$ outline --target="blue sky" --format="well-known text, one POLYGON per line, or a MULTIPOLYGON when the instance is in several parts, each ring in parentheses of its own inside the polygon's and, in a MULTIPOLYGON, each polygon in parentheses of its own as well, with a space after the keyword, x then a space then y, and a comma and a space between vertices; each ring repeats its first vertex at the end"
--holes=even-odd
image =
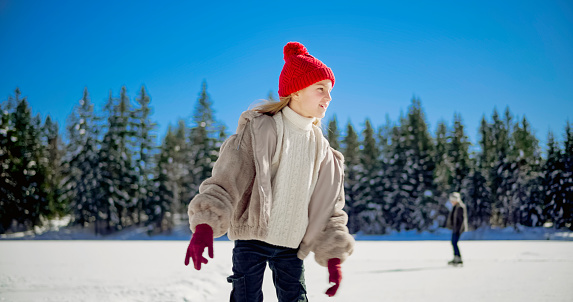
POLYGON ((527 117, 540 140, 544 141, 550 128, 561 139, 567 119, 573 122, 573 3, 569 1, 320 1, 113 1, 33 1, 0 0, 0 101, 5 101, 17 86, 27 98, 35 114, 49 115, 63 125, 87 86, 93 103, 101 110, 110 92, 117 97, 123 85, 127 88, 129 96, 134 100, 143 84, 148 90, 154 112, 152 118, 159 124, 158 133, 162 138, 168 126, 192 114, 203 79, 207 82, 216 118, 234 131, 239 114, 257 101, 278 90, 278 77, 283 64, 282 48, 289 41, 300 41, 315 56, 334 70, 336 81, 327 118, 336 114, 340 126, 350 122, 360 131, 367 117, 376 127, 384 124, 387 115, 394 122, 407 110, 413 96, 420 98, 432 133, 441 119, 452 125, 454 112, 460 113, 470 139, 476 143, 479 123, 483 115, 489 118, 496 107, 500 113, 508 106, 516 117, 527 117))

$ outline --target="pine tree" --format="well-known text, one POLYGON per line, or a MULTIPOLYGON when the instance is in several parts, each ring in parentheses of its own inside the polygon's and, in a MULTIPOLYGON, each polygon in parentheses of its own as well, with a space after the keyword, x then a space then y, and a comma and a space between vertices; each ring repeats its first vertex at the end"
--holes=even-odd
MULTIPOLYGON (((469 153, 470 142, 465 132, 461 115, 455 112, 453 126, 449 129, 446 140, 447 141, 446 150, 447 154, 446 159, 448 170, 448 182, 449 190, 443 194, 439 196, 443 203, 448 200, 447 193, 456 192, 460 193, 468 208, 480 208, 475 204, 476 200, 471 199, 470 188, 468 185, 471 180, 466 179, 470 177, 472 165, 469 153)), ((446 219, 448 212, 443 206, 440 210, 441 219, 446 219)), ((474 215, 469 209, 467 215, 474 215)), ((476 188, 471 188, 472 193, 476 188)), ((440 221, 441 225, 444 222, 440 221)))
POLYGON ((346 128, 346 134, 342 141, 343 147, 342 145, 343 153, 347 166, 355 166, 359 164, 360 160, 360 144, 358 135, 354 129, 353 125, 349 121, 346 128))
POLYGON ((173 227, 174 221, 173 212, 178 203, 177 198, 180 190, 177 181, 179 176, 177 170, 177 153, 181 150, 176 137, 172 130, 172 126, 169 126, 160 151, 157 155, 157 162, 154 183, 155 187, 152 196, 151 196, 145 209, 148 217, 147 223, 150 227, 150 232, 154 232, 169 230, 173 227))
POLYGON ((540 177, 540 170, 541 158, 539 150, 539 142, 532 132, 527 120, 524 116, 521 121, 515 124, 513 128, 511 156, 512 160, 516 162, 518 171, 514 177, 515 181, 512 186, 511 192, 514 208, 512 214, 514 223, 518 223, 529 226, 538 226, 542 224, 544 219, 542 213, 542 209, 544 201, 543 194, 539 188, 541 186, 540 177))
POLYGON ((13 130, 10 136, 12 143, 9 149, 12 165, 8 167, 8 171, 15 183, 13 184, 15 189, 12 193, 13 199, 8 199, 16 204, 4 204, 9 208, 13 207, 15 216, 12 216, 10 220, 15 220, 17 224, 25 229, 30 229, 34 226, 41 224, 41 217, 46 217, 48 208, 47 195, 44 187, 45 179, 45 171, 40 163, 41 157, 40 124, 39 117, 32 118, 30 109, 27 102, 26 98, 20 99, 20 92, 17 88, 15 99, 17 103, 17 107, 12 114, 13 130))
POLYGON ((480 151, 478 159, 478 167, 483 173, 489 177, 490 170, 493 166, 495 159, 495 152, 493 144, 495 142, 493 141, 490 126, 484 115, 480 123, 479 132, 480 139, 479 143, 481 151, 480 151))
POLYGON ((358 136, 350 122, 348 122, 347 127, 346 135, 342 141, 343 145, 342 147, 345 160, 345 181, 344 185, 345 189, 346 201, 345 209, 348 214, 349 218, 348 226, 351 233, 353 233, 358 231, 360 227, 360 212, 364 209, 362 204, 359 204, 357 197, 358 172, 360 171, 359 159, 360 146, 358 136))
POLYGON ((463 180, 463 187, 465 191, 465 202, 467 207, 468 217, 468 222, 470 229, 476 229, 480 227, 488 226, 490 224, 492 207, 491 194, 490 187, 487 181, 486 175, 483 174, 483 170, 478 168, 478 164, 474 162, 474 165, 468 176, 463 180))
POLYGON ((136 100, 139 107, 134 111, 136 147, 134 159, 135 167, 135 171, 137 179, 137 188, 134 193, 137 201, 136 211, 137 223, 142 224, 142 215, 153 197, 154 187, 153 179, 155 150, 156 148, 155 141, 156 137, 154 131, 156 124, 152 122, 150 118, 152 111, 149 106, 150 98, 146 91, 144 86, 141 86, 140 95, 136 100))
POLYGON ((401 190, 405 192, 407 197, 404 217, 406 218, 405 225, 406 229, 414 229, 421 230, 425 229, 431 225, 439 208, 438 203, 434 196, 435 189, 434 185, 433 172, 435 168, 435 163, 433 158, 434 150, 433 142, 429 134, 421 104, 419 99, 413 98, 412 103, 409 108, 406 123, 402 125, 402 132, 405 140, 406 154, 406 163, 402 171, 407 175, 401 185, 401 190))
POLYGON ((41 160, 41 164, 45 167, 46 175, 46 179, 45 186, 47 194, 47 199, 50 215, 48 216, 64 216, 68 211, 68 204, 61 198, 62 190, 61 186, 62 178, 62 159, 64 155, 63 144, 59 132, 59 127, 57 123, 53 123, 49 115, 46 119, 42 129, 42 139, 43 151, 41 160))
POLYGON ((491 171, 493 168, 496 157, 496 153, 494 147, 495 142, 492 138, 492 131, 490 125, 483 115, 480 125, 479 130, 480 141, 479 139, 480 151, 476 157, 476 161, 467 186, 469 188, 468 195, 471 203, 468 207, 468 222, 475 228, 486 225, 490 225, 493 219, 492 215, 494 211, 494 196, 492 189, 491 171))
POLYGON ((394 126, 388 114, 385 117, 385 124, 378 128, 377 137, 378 145, 379 143, 378 149, 380 150, 382 158, 385 159, 389 158, 391 147, 390 149, 391 143, 392 130, 394 126))
POLYGON ((509 179, 510 175, 514 175, 516 171, 516 164, 509 158, 510 144, 509 138, 510 136, 510 129, 508 126, 512 120, 507 108, 505 116, 505 121, 500 118, 496 109, 492 116, 493 123, 490 127, 490 132, 494 155, 489 172, 491 183, 491 191, 493 195, 493 199, 494 203, 492 207, 492 225, 496 225, 505 226, 511 223, 509 213, 514 207, 511 196, 511 190, 512 180, 509 179))
POLYGON ((360 153, 360 163, 356 174, 358 181, 355 186, 356 190, 354 209, 359 210, 360 230, 365 232, 378 234, 383 233, 386 227, 386 222, 383 215, 383 199, 377 187, 384 185, 377 176, 381 173, 380 156, 380 152, 375 136, 375 132, 368 119, 365 122, 365 127, 362 133, 362 149, 360 153))
POLYGON ((378 161, 380 154, 377 144, 375 136, 375 132, 373 128, 369 119, 366 119, 365 123, 365 127, 362 133, 363 140, 361 146, 362 144, 362 151, 360 154, 360 162, 365 168, 369 168, 374 169, 374 173, 378 165, 378 161))
POLYGON ((518 158, 523 158, 528 160, 530 164, 537 164, 540 159, 539 142, 538 140, 532 132, 531 127, 526 117, 522 117, 524 118, 514 126, 513 139, 513 144, 511 152, 513 157, 518 158))
POLYGON ((386 116, 386 121, 384 125, 378 128, 377 136, 378 160, 378 169, 371 182, 375 184, 373 190, 374 195, 380 205, 380 213, 377 214, 382 216, 378 218, 381 222, 380 224, 383 228, 380 233, 385 234, 391 229, 392 221, 392 217, 389 217, 389 205, 387 197, 392 190, 391 171, 391 167, 390 163, 392 156, 392 144, 391 140, 392 136, 392 130, 394 126, 387 114, 386 116))
POLYGON ((408 177, 404 170, 406 165, 407 159, 406 133, 403 131, 404 127, 402 125, 406 124, 406 120, 401 113, 399 123, 392 128, 390 138, 390 147, 387 152, 388 162, 388 167, 385 172, 387 181, 388 190, 384 196, 384 210, 385 220, 390 224, 391 229, 398 230, 406 229, 409 217, 408 208, 408 192, 402 189, 403 184, 407 181, 408 177))
MULTIPOLYGON (((14 162, 12 151, 14 144, 17 139, 14 135, 14 124, 13 120, 14 114, 15 102, 14 98, 10 96, 8 100, 2 103, 0 107, 0 233, 5 233, 10 227, 14 218, 18 216, 17 200, 16 191, 16 181, 11 173, 14 162)), ((16 88, 16 98, 19 98, 20 92, 16 88)))
POLYGON ((464 192, 462 184, 464 180, 470 173, 470 163, 469 150, 470 144, 469 139, 465 133, 461 115, 456 113, 454 116, 454 123, 453 130, 448 138, 451 142, 448 150, 448 157, 453 166, 453 176, 451 184, 452 191, 464 192))
POLYGON ((327 133, 326 137, 329 142, 330 146, 336 150, 340 150, 340 132, 338 128, 338 124, 337 119, 335 114, 330 121, 328 123, 327 133))
POLYGON ((535 210, 541 206, 541 200, 535 200, 540 194, 537 183, 538 179, 537 172, 540 159, 537 140, 531 132, 528 122, 525 118, 519 123, 512 123, 513 118, 508 107, 505 112, 504 122, 500 121, 498 117, 494 115, 493 131, 497 155, 497 161, 490 173, 492 181, 492 190, 495 196, 494 222, 502 226, 516 226, 522 223, 529 225, 538 223, 541 217, 541 210, 535 210), (531 218, 532 214, 536 218, 531 218))
POLYGON ((564 149, 562 153, 561 161, 564 168, 563 171, 563 178, 562 193, 564 201, 563 210, 563 226, 573 230, 573 130, 569 121, 568 120, 565 128, 564 141, 564 149))
POLYGON ((199 186, 206 178, 210 177, 213 166, 218 156, 217 142, 220 136, 220 128, 215 120, 213 115, 212 104, 209 94, 207 92, 207 84, 204 80, 197 103, 195 107, 192 119, 192 125, 189 136, 189 156, 188 163, 191 164, 188 184, 189 190, 183 197, 185 204, 189 202, 194 195, 198 193, 199 186))
POLYGON ((547 158, 543 167, 544 175, 542 181, 542 185, 545 198, 543 216, 550 222, 552 222, 555 227, 562 227, 564 224, 563 218, 565 200, 564 200, 562 184, 565 182, 563 178, 563 172, 564 168, 562 158, 562 152, 557 141, 556 141, 552 132, 548 132, 547 145, 547 158))
POLYGON ((108 118, 108 127, 103 139, 100 151, 100 165, 102 169, 102 181, 100 185, 102 193, 98 200, 98 218, 99 224, 98 231, 108 232, 121 229, 133 223, 133 210, 137 200, 133 198, 136 189, 133 184, 137 184, 137 177, 133 170, 133 150, 132 141, 134 125, 130 117, 132 116, 131 108, 125 87, 123 87, 120 94, 120 98, 116 100, 110 95, 106 107, 108 118))
POLYGON ((97 124, 99 120, 94 111, 94 106, 91 102, 87 88, 85 87, 82 98, 69 116, 67 126, 68 143, 66 149, 66 153, 63 160, 64 165, 62 169, 63 177, 62 181, 63 187, 62 197, 63 203, 69 203, 72 216, 72 221, 76 224, 86 227, 95 222, 98 214, 98 208, 97 199, 101 198, 100 183, 102 182, 101 177, 98 154, 100 142, 98 138, 99 134, 99 128, 97 124))
POLYGON ((192 166, 189 162, 191 148, 188 141, 187 134, 189 130, 186 125, 184 120, 179 120, 178 125, 175 131, 172 144, 174 152, 170 154, 169 158, 172 158, 172 170, 173 178, 175 183, 173 192, 176 203, 173 207, 174 211, 175 212, 183 214, 187 212, 187 205, 190 200, 191 192, 191 187, 188 182, 194 179, 191 173, 192 166))
POLYGON ((38 212, 39 220, 33 225, 42 225, 44 220, 54 216, 55 214, 55 209, 51 207, 53 205, 50 199, 50 192, 51 188, 48 179, 50 173, 48 165, 44 164, 46 151, 43 143, 45 140, 43 137, 43 129, 40 114, 38 114, 32 118, 32 128, 34 132, 32 136, 35 138, 32 147, 36 164, 36 168, 32 177, 32 184, 36 193, 39 198, 35 199, 38 203, 35 207, 38 212))
MULTIPOLYGON (((452 192, 460 192, 467 205, 473 201, 468 200, 469 195, 467 186, 470 184, 466 180, 470 173, 469 140, 465 133, 461 116, 458 114, 454 114, 454 120, 453 127, 449 129, 444 122, 439 122, 436 133, 436 146, 435 153, 436 169, 434 174, 437 192, 435 196, 440 202, 444 206, 448 199, 448 194, 452 192)), ((448 214, 446 207, 439 207, 439 224, 443 224, 448 214)))
POLYGON ((446 200, 449 192, 451 192, 453 163, 451 161, 449 156, 448 131, 446 123, 444 121, 440 121, 437 126, 436 135, 436 141, 435 158, 436 168, 434 172, 434 177, 440 200, 446 200))

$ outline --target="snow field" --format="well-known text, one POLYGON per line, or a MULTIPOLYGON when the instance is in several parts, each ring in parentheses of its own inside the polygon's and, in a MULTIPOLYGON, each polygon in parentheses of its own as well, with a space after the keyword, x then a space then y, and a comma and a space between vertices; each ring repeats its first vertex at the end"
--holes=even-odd
MULTIPOLYGON (((554 301, 573 301, 573 289, 570 278, 573 267, 573 243, 564 241, 462 241, 460 245, 465 267, 459 268, 448 267, 446 263, 451 259, 452 250, 449 241, 358 241, 353 255, 342 265, 343 279, 338 294, 331 299, 323 293, 328 288, 327 269, 315 263, 312 254, 305 260, 306 278, 309 301, 399 301, 554 301)), ((0 301, 175 301, 216 302, 227 301, 232 286, 226 282, 226 277, 231 274, 231 257, 233 242, 217 240, 214 245, 215 257, 199 271, 183 265, 187 241, 1 241, 0 246, 0 301)), ((267 267, 263 288, 266 301, 276 301, 270 271, 267 267)))

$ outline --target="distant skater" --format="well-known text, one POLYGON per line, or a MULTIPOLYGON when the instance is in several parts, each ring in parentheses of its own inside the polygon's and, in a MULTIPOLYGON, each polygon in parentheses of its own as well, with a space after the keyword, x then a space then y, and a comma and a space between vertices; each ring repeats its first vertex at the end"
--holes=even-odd
POLYGON ((310 54, 304 46, 297 42, 289 42, 284 48, 284 65, 279 78, 279 102, 270 102, 244 112, 240 116, 236 133, 227 139, 221 147, 220 155, 213 168, 212 175, 201 184, 199 192, 191 201, 188 208, 190 227, 193 233, 185 258, 185 266, 192 260, 196 270, 208 261, 202 254, 207 249, 209 257, 213 259, 213 238, 228 234, 229 239, 234 240, 232 275, 226 279, 232 286, 230 301, 263 302, 262 282, 267 263, 272 272, 278 302, 308 301, 305 282, 303 260, 312 251, 318 264, 328 268, 330 287, 325 294, 335 296, 342 278, 341 265, 353 251, 354 241, 346 225, 349 216, 342 210, 345 204, 344 183, 344 164, 342 154, 330 147, 320 128, 320 123, 331 101, 331 93, 335 80, 332 70, 310 54))
POLYGON ((454 254, 454 259, 448 262, 449 265, 453 265, 455 266, 464 264, 463 263, 458 245, 458 242, 462 233, 468 229, 467 215, 467 211, 466 206, 462 201, 459 192, 455 192, 449 195, 449 201, 453 206, 448 216, 447 223, 446 227, 452 230, 451 244, 452 243, 454 254))

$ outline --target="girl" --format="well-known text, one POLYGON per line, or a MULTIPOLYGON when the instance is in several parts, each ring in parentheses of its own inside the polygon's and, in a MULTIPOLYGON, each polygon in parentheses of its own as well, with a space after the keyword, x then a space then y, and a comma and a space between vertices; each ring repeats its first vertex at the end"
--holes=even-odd
POLYGON ((265 104, 241 114, 236 133, 223 142, 219 158, 214 166, 211 177, 205 180, 200 187, 199 193, 191 201, 188 208, 190 225, 193 235, 187 250, 185 266, 192 257, 195 269, 199 270, 208 261, 202 254, 207 247, 209 257, 213 259, 213 239, 227 233, 229 238, 235 241, 233 252, 233 275, 226 279, 232 284, 231 301, 263 301, 262 284, 266 262, 272 271, 278 302, 307 301, 303 260, 311 251, 315 253, 315 261, 329 269, 329 281, 334 285, 325 292, 329 296, 334 296, 342 279, 340 265, 353 251, 354 241, 346 226, 348 218, 344 211, 343 168, 343 156, 337 150, 330 148, 319 127, 320 119, 324 117, 331 100, 330 93, 335 81, 332 70, 319 60, 310 55, 304 46, 297 42, 288 42, 284 48, 284 65, 279 78, 279 102, 265 104))

